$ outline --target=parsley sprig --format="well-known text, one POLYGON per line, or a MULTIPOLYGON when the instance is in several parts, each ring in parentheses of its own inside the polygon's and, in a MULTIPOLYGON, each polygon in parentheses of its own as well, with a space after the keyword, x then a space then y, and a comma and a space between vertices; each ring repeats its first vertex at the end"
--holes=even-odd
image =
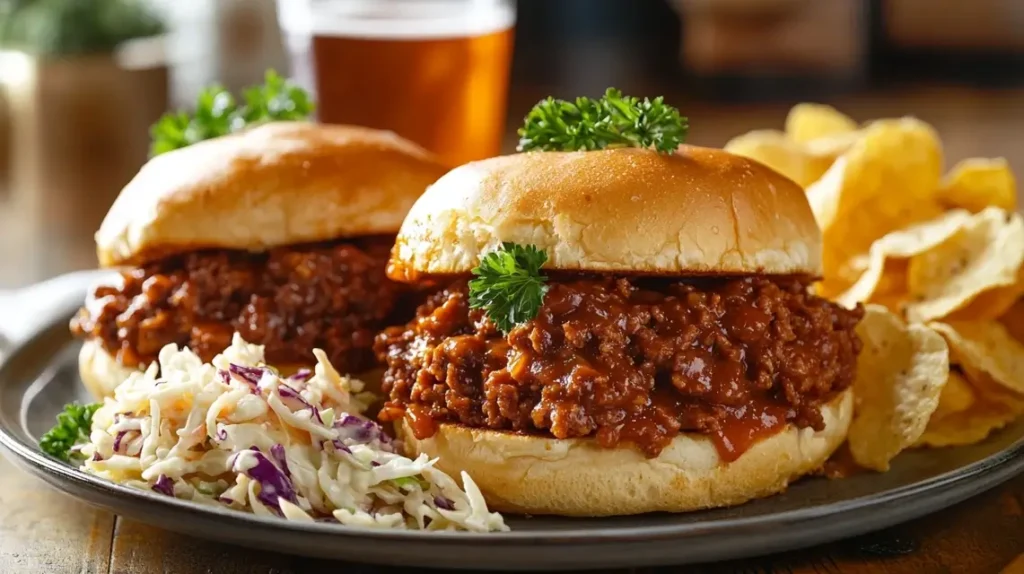
POLYGON ((240 105, 232 94, 219 85, 209 86, 199 94, 194 115, 179 111, 165 114, 150 130, 152 141, 150 155, 155 156, 205 140, 229 134, 249 126, 272 121, 296 121, 308 119, 314 110, 314 104, 305 90, 280 76, 273 70, 267 70, 264 85, 247 88, 243 94, 243 101, 240 105))
POLYGON ((39 442, 41 450, 50 455, 66 462, 80 462, 76 454, 71 452, 74 446, 88 441, 91 428, 93 415, 101 405, 97 403, 86 405, 72 403, 65 406, 63 411, 57 417, 57 424, 52 429, 42 436, 39 442))
POLYGON ((505 335, 516 326, 532 319, 536 316, 547 292, 546 277, 539 271, 547 259, 546 253, 533 245, 523 246, 505 241, 501 248, 485 255, 471 273, 477 277, 469 282, 470 308, 483 308, 489 318, 505 335))
POLYGON ((548 98, 540 102, 527 114, 524 125, 518 132, 520 139, 517 151, 572 151, 627 147, 652 148, 662 153, 672 153, 685 139, 688 132, 688 120, 675 108, 665 104, 662 96, 651 100, 625 96, 617 89, 608 88, 603 97, 596 99, 580 97, 573 102, 548 98))

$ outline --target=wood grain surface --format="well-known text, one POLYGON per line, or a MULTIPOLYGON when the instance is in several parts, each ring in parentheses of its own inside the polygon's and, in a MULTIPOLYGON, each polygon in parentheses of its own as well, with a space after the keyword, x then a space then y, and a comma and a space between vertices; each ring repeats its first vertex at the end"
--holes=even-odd
MULTIPOLYGON (((389 568, 304 558, 225 545, 173 533, 92 508, 54 490, 0 458, 0 573, 25 574, 101 573, 132 574, 164 573, 177 574, 320 574, 376 572, 393 573, 414 571, 406 568, 389 568)), ((927 574, 935 573, 1024 574, 1024 475, 945 511, 875 534, 810 549, 766 557, 703 566, 646 568, 604 571, 667 574, 675 572, 706 574, 746 573, 753 574, 834 574, 838 573, 927 574)))

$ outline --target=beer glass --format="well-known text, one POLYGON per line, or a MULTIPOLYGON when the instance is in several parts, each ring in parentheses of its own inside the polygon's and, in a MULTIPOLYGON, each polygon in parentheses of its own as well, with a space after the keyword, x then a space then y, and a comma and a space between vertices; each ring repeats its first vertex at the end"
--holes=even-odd
POLYGON ((280 21, 296 78, 316 90, 318 120, 328 123, 344 123, 391 130, 426 147, 451 166, 500 154, 505 128, 507 94, 516 10, 512 0, 277 0, 280 21))

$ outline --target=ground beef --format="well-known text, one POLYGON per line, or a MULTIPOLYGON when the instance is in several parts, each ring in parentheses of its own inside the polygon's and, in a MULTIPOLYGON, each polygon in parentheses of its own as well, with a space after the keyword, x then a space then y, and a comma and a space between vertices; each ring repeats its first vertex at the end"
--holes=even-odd
POLYGON ((466 283, 457 283, 434 295, 418 309, 416 318, 405 326, 389 328, 378 336, 375 349, 388 368, 382 385, 389 399, 380 416, 386 421, 406 416, 420 439, 433 434, 437 422, 453 422, 473 427, 535 433, 562 438, 594 436, 606 448, 629 440, 649 456, 656 456, 680 431, 709 434, 726 460, 735 458, 757 440, 790 424, 821 430, 824 426, 819 406, 853 383, 856 359, 862 345, 853 330, 863 310, 849 310, 807 293, 806 280, 759 277, 689 281, 602 277, 568 277, 552 282, 538 316, 503 336, 480 310, 469 310, 466 283))
POLYGON ((313 348, 322 348, 341 372, 359 372, 377 364, 372 351, 373 340, 400 297, 400 287, 384 276, 390 241, 386 239, 368 239, 363 241, 283 247, 261 253, 221 250, 190 253, 123 272, 123 286, 99 286, 70 324, 74 335, 101 340, 103 347, 127 367, 152 362, 161 348, 169 342, 190 347, 206 362, 229 345, 235 330, 250 342, 265 345, 268 363, 311 363, 313 348))

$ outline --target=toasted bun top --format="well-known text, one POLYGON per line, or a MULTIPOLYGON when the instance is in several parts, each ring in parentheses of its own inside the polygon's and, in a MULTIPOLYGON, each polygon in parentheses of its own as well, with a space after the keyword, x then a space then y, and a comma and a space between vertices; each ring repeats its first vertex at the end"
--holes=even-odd
POLYGON ((399 232, 390 270, 393 279, 412 281, 419 275, 467 273, 476 266, 481 256, 504 242, 535 245, 547 252, 550 269, 667 274, 820 274, 821 236, 801 186, 761 164, 720 150, 686 146, 670 156, 633 148, 579 152, 533 152, 493 158, 458 167, 433 184, 413 207, 399 232))
POLYGON ((411 205, 424 190, 447 170, 423 149, 391 133, 358 127, 289 122, 268 124, 239 133, 199 143, 152 158, 118 196, 96 235, 97 253, 101 266, 136 265, 178 253, 204 248, 221 248, 260 251, 272 246, 396 232, 411 205))

